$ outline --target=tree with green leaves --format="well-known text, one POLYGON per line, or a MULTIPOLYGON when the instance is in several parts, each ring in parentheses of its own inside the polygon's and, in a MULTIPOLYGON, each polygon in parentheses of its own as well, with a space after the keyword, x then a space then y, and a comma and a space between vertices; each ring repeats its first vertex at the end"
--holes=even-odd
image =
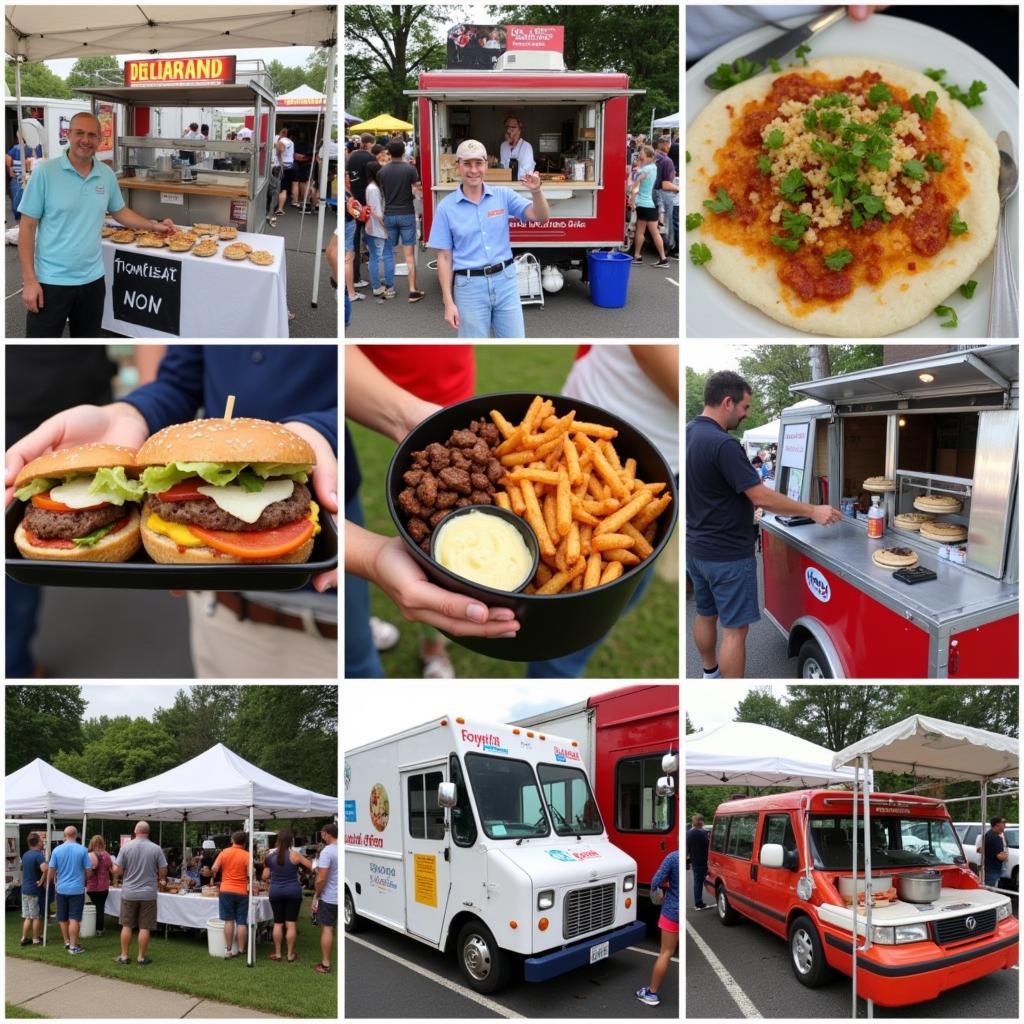
POLYGON ((105 790, 117 788, 147 779, 166 771, 179 763, 177 746, 173 738, 160 726, 144 718, 119 716, 109 720, 102 736, 88 743, 81 752, 64 751, 54 756, 54 766, 81 781, 105 790))
MULTIPOLYGON (((21 93, 23 97, 27 96, 45 98, 68 99, 72 98, 72 93, 66 82, 47 68, 45 64, 28 62, 21 65, 21 93)), ((13 62, 7 62, 5 74, 8 98, 15 96, 15 71, 13 62)))
POLYGON ((229 726, 239 703, 241 687, 193 686, 190 691, 179 690, 171 707, 157 709, 153 717, 154 722, 166 731, 176 742, 180 763, 189 760, 218 743, 226 743, 229 726))
POLYGON ((267 64, 267 71, 273 81, 276 94, 280 95, 290 92, 301 85, 307 84, 307 72, 304 68, 286 66, 275 58, 267 64))
POLYGON ((82 716, 88 703, 81 697, 81 686, 46 685, 7 685, 5 689, 6 712, 5 727, 6 745, 5 774, 9 774, 38 758, 53 764, 56 753, 62 750, 78 751, 82 749, 82 716))
POLYGON ((785 702, 775 697, 769 687, 752 689, 736 706, 734 721, 760 724, 786 732, 791 731, 792 717, 785 702))
POLYGON ((83 87, 89 87, 109 85, 123 85, 124 78, 123 67, 114 56, 80 57, 73 66, 66 79, 67 85, 72 89, 83 87))

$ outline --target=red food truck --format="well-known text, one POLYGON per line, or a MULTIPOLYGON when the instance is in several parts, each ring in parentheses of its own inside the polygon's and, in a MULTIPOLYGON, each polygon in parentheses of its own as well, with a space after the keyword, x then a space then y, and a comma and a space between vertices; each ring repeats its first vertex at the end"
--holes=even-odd
MULTIPOLYGON (((417 98, 415 118, 419 168, 423 189, 423 241, 428 240, 437 204, 460 184, 454 155, 461 140, 469 138, 483 142, 490 156, 498 158, 505 118, 514 114, 522 123, 522 137, 530 144, 552 215, 545 223, 526 223, 510 218, 512 251, 531 251, 542 265, 580 266, 586 276, 586 251, 621 247, 625 239, 628 173, 626 147, 628 98, 645 90, 631 90, 625 73, 567 71, 560 51, 509 49, 496 59, 492 70, 453 69, 421 73, 418 88, 405 93, 417 98)), ((525 192, 510 167, 491 167, 485 180, 525 192)))
POLYGON ((679 693, 676 685, 646 685, 621 688, 564 707, 527 718, 511 724, 544 730, 578 741, 585 767, 594 783, 598 805, 611 842, 636 860, 638 867, 638 887, 642 894, 648 893, 650 881, 665 856, 679 845, 678 812, 675 795, 659 796, 656 789, 660 777, 677 775, 679 740, 679 693))

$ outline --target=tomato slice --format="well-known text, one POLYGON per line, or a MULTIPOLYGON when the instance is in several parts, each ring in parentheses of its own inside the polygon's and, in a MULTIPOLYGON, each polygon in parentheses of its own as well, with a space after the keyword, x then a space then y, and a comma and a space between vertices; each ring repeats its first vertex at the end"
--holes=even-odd
POLYGON ((283 556, 300 547, 314 534, 315 526, 311 519, 305 518, 274 529, 248 532, 213 530, 191 525, 187 528, 207 545, 223 553, 246 559, 270 559, 283 556))
POLYGON ((206 483, 200 477, 194 477, 180 482, 169 489, 156 495, 159 500, 169 502, 205 499, 206 495, 200 493, 197 488, 206 483))
POLYGON ((111 503, 101 501, 95 505, 91 505, 80 509, 68 506, 49 497, 49 492, 33 495, 31 499, 33 506, 45 510, 63 512, 74 512, 95 510, 101 508, 108 507, 111 503))

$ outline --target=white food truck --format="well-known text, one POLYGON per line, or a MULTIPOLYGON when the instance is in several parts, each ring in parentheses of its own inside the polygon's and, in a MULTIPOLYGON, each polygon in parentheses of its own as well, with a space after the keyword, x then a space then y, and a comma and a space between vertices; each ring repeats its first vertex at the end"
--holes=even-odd
MULTIPOLYGON (((636 920, 636 861, 610 843, 576 742, 518 727, 446 716, 348 752, 345 764, 345 928, 354 932, 363 917, 444 951, 455 949, 459 965, 470 986, 479 992, 494 992, 508 981, 514 964, 522 960, 526 981, 542 981, 582 965, 592 964, 645 937, 645 924, 636 920)), ((672 779, 658 780, 670 790, 672 779)))

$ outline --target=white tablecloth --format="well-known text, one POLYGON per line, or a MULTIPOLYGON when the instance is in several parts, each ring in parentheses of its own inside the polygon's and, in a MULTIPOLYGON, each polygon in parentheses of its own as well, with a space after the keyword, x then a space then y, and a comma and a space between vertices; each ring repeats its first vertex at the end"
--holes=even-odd
POLYGON ((200 257, 187 253, 175 253, 166 248, 141 248, 133 244, 116 244, 107 239, 102 242, 106 288, 102 328, 131 337, 174 338, 285 338, 289 337, 284 238, 280 236, 240 232, 234 241, 247 243, 254 249, 273 253, 274 263, 268 267, 257 266, 248 260, 232 261, 223 256, 223 250, 230 242, 220 242, 220 251, 214 256, 200 257), (112 301, 115 256, 118 251, 173 260, 181 264, 180 322, 177 336, 149 326, 116 318, 112 301))
MULTIPOLYGON (((205 897, 198 895, 169 894, 165 893, 158 896, 157 921, 161 924, 169 924, 205 930, 208 921, 218 919, 219 902, 217 897, 205 897)), ((255 922, 272 920, 273 916, 269 896, 254 896, 252 909, 255 922)), ((122 889, 113 888, 109 890, 105 908, 105 915, 120 916, 122 889)))

